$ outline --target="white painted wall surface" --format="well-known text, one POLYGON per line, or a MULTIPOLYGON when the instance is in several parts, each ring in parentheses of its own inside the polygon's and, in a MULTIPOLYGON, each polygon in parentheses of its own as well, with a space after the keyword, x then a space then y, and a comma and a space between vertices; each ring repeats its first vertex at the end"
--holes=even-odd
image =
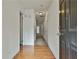
POLYGON ((55 55, 56 59, 59 59, 59 36, 57 36, 57 33, 59 33, 59 28, 58 30, 59 26, 59 0, 53 0, 51 5, 48 11, 48 44, 50 48, 54 55, 55 55))
MULTIPOLYGON (((44 23, 40 25, 40 33, 43 37, 44 34, 44 23)), ((44 19, 43 18, 43 20, 44 20, 44 19)))
POLYGON ((44 36, 45 40, 47 43, 48 45, 48 19, 47 18, 48 12, 46 12, 44 23, 44 36))
POLYGON ((35 38, 34 39, 35 33, 34 34, 35 29, 34 31, 35 25, 35 17, 34 10, 30 9, 26 9, 23 13, 24 14, 23 17, 23 45, 34 45, 34 40, 35 38))
POLYGON ((2 13, 3 11, 2 16, 3 19, 1 20, 3 21, 2 24, 2 30, 3 28, 2 34, 2 38, 3 44, 2 42, 3 48, 2 46, 3 50, 2 48, 3 54, 2 52, 3 56, 2 55, 3 59, 12 59, 17 52, 18 54, 19 48, 19 31, 20 33, 19 28, 19 7, 17 2, 13 0, 3 0, 3 8, 2 13))

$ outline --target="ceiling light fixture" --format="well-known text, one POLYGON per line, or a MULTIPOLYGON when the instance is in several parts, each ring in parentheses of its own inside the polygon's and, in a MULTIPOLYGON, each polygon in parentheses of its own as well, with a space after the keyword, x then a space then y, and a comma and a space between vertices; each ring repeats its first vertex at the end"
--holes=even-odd
POLYGON ((43 12, 39 12, 39 15, 43 15, 43 12))

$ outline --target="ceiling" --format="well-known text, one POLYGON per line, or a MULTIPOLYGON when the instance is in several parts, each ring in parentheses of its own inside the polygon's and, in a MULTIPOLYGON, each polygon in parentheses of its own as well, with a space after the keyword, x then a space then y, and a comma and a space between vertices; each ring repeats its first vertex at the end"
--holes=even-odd
POLYGON ((40 11, 45 12, 46 12, 51 4, 52 0, 17 0, 19 3, 22 9, 34 9, 36 14, 36 21, 37 25, 40 25, 44 23, 45 17, 45 13, 43 17, 40 17, 39 14, 40 11))
POLYGON ((18 1, 22 8, 27 9, 27 8, 30 9, 34 9, 36 11, 44 11, 48 10, 48 8, 50 5, 52 0, 18 0, 18 1))

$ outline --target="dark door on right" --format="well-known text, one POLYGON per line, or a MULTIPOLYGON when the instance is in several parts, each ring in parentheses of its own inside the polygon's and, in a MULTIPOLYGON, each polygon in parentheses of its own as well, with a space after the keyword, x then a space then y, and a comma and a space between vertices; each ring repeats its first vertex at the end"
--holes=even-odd
POLYGON ((77 0, 60 0, 59 3, 60 14, 59 15, 60 19, 59 17, 60 20, 59 21, 60 28, 59 26, 60 35, 59 37, 60 39, 60 59, 77 59, 77 0))

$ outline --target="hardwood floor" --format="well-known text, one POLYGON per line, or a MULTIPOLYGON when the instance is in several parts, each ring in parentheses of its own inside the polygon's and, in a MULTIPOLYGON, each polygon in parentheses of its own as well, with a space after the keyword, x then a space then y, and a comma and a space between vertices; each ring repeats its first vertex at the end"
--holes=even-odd
POLYGON ((13 59, 55 59, 54 55, 53 55, 47 45, 37 45, 33 46, 23 46, 23 47, 19 53, 15 55, 13 59))
POLYGON ((35 59, 55 59, 54 55, 52 53, 48 47, 49 46, 43 45, 36 45, 35 48, 35 52, 34 50, 35 54, 35 59))

